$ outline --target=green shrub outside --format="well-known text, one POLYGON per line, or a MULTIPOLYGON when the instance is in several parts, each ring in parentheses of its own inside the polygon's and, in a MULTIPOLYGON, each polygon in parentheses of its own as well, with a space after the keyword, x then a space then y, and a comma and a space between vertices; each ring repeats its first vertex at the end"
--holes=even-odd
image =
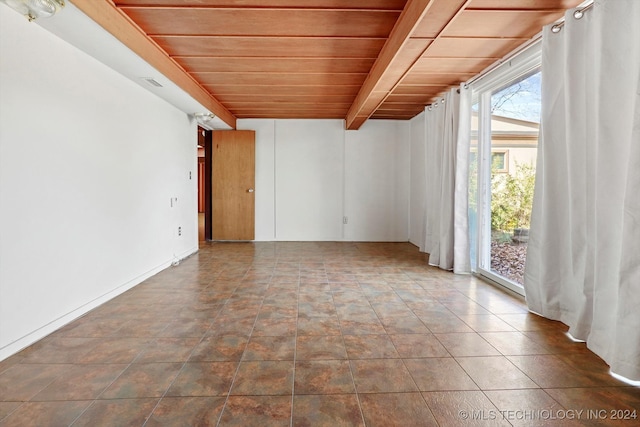
POLYGON ((514 174, 492 172, 491 181, 492 188, 491 211, 491 226, 492 230, 510 234, 515 228, 529 228, 532 208, 535 180, 535 166, 532 164, 520 164, 516 162, 516 170, 514 174))

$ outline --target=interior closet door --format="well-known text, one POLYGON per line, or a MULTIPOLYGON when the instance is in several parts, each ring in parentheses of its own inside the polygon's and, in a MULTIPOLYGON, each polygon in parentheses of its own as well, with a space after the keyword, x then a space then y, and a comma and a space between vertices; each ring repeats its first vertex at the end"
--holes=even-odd
POLYGON ((213 206, 213 240, 254 240, 255 236, 255 131, 241 130, 234 131, 213 131, 213 163, 212 184, 213 206))

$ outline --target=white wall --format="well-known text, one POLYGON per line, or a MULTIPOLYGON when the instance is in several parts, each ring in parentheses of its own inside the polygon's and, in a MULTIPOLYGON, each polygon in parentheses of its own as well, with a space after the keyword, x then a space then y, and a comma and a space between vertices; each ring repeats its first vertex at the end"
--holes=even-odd
POLYGON ((276 176, 275 182, 276 236, 278 240, 293 241, 293 240, 310 241, 324 240, 333 241, 342 239, 344 147, 344 122, 340 120, 277 120, 275 124, 276 136, 275 152, 276 176))
POLYGON ((425 114, 424 112, 410 120, 410 131, 411 135, 410 152, 411 163, 410 168, 411 172, 410 185, 410 214, 409 241, 419 247, 423 246, 424 240, 424 214, 426 199, 426 132, 425 114))
POLYGON ((368 121, 359 131, 345 131, 343 120, 294 120, 240 119, 237 129, 256 129, 256 240, 303 241, 408 241, 409 171, 409 122, 393 121, 368 121), (348 224, 343 224, 343 216, 348 216, 348 224))
POLYGON ((345 241, 408 241, 408 209, 410 176, 409 169, 410 129, 407 121, 368 120, 358 131, 346 131, 345 154, 345 214, 349 220, 345 228, 345 241))
POLYGON ((0 9, 0 360, 168 266, 174 257, 183 257, 197 250, 196 126, 186 115, 105 66, 6 7, 0 9), (173 209, 169 201, 177 196, 177 204, 173 209), (182 235, 178 237, 177 226, 182 226, 182 235))

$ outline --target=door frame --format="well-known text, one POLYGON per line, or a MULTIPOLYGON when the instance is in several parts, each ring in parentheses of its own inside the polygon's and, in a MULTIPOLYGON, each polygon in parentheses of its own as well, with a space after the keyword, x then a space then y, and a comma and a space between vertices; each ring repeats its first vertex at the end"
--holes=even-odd
POLYGON ((491 147, 492 142, 491 119, 491 98, 493 93, 508 85, 512 82, 533 72, 541 67, 541 39, 538 39, 522 50, 517 52, 508 60, 470 84, 474 101, 478 103, 478 130, 477 205, 477 236, 476 259, 471 263, 476 265, 474 272, 495 283, 516 293, 524 296, 524 287, 491 271, 490 265, 491 259, 490 249, 491 237, 491 147))
POLYGON ((212 137, 212 131, 205 129, 203 145, 204 147, 205 158, 204 165, 204 189, 205 195, 204 218, 204 237, 206 241, 211 241, 213 233, 212 215, 213 211, 212 196, 212 170, 213 160, 212 137))

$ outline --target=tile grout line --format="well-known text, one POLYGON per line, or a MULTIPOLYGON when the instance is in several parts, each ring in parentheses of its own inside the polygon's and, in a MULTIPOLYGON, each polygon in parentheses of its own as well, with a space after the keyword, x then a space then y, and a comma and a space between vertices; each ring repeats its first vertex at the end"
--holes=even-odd
MULTIPOLYGON (((167 394, 183 370, 186 365, 189 361, 196 349, 204 340, 211 329, 215 321, 229 301, 229 298, 226 298, 224 304, 218 310, 218 311, 210 323, 209 326, 192 349, 175 376, 162 395, 154 407, 150 412, 148 417, 145 420, 141 427, 145 427, 153 415, 153 414, 167 394)), ((220 272, 215 278, 211 280, 205 288, 211 286, 222 272, 220 272)), ((233 292, 239 287, 236 285, 233 292)))
MULTIPOLYGON (((244 357, 244 353, 245 353, 248 347, 250 341, 253 334, 253 331, 258 320, 259 315, 264 303, 264 294, 261 299, 260 307, 259 307, 250 332, 249 332, 246 344, 238 362, 238 366, 236 368, 223 405, 220 412, 216 426, 217 427, 219 426, 223 416, 234 385, 244 357)), ((250 266, 245 273, 239 283, 242 283, 242 281, 246 276, 248 272, 254 264, 253 261, 250 266)), ((239 287, 239 285, 234 289, 234 294, 239 287)))
POLYGON ((299 316, 300 292, 301 273, 300 272, 300 264, 298 264, 298 277, 297 281, 296 302, 296 321, 294 337, 294 346, 293 365, 292 382, 291 405, 290 423, 290 427, 293 427, 294 412, 295 394, 295 380, 296 374, 297 352, 298 325, 299 316))
MULTIPOLYGON (((393 252, 394 247, 371 246, 366 243, 348 246, 332 245, 333 251, 327 251, 327 244, 316 243, 311 246, 281 244, 277 249, 281 253, 282 268, 280 277, 276 279, 274 259, 270 253, 275 246, 258 246, 252 250, 246 246, 232 246, 230 251, 219 246, 217 252, 202 250, 200 260, 180 272, 178 277, 170 275, 167 283, 173 289, 165 295, 141 293, 136 293, 135 305, 127 305, 126 310, 110 310, 113 320, 139 312, 141 320, 150 319, 150 313, 163 314, 157 323, 146 322, 137 326, 134 321, 132 329, 127 321, 122 328, 124 336, 119 338, 139 338, 139 342, 123 340, 116 348, 108 341, 102 341, 102 350, 88 359, 108 361, 90 364, 68 363, 62 365, 81 367, 76 377, 84 373, 83 364, 94 377, 102 372, 101 365, 116 376, 102 390, 98 389, 95 398, 78 403, 70 399, 78 395, 74 381, 69 381, 56 375, 42 387, 39 383, 30 386, 27 382, 19 392, 33 397, 59 379, 60 386, 75 392, 67 399, 58 401, 65 407, 66 423, 76 424, 90 418, 96 411, 113 405, 126 407, 135 402, 126 403, 131 399, 145 399, 145 405, 138 408, 141 422, 146 412, 150 409, 143 425, 153 424, 159 417, 194 415, 200 406, 191 408, 192 396, 215 396, 216 406, 206 404, 212 424, 223 425, 222 418, 226 410, 231 411, 226 415, 240 416, 253 416, 254 424, 258 424, 258 419, 269 416, 266 412, 252 413, 250 405, 234 404, 239 400, 232 400, 232 404, 228 404, 234 384, 246 384, 236 379, 245 356, 255 360, 283 361, 282 355, 286 352, 286 360, 293 354, 293 366, 291 372, 291 410, 289 418, 290 427, 302 419, 319 420, 315 416, 323 416, 319 411, 318 403, 330 401, 332 406, 353 410, 346 418, 340 415, 342 410, 326 414, 335 420, 347 421, 357 417, 353 403, 357 402, 362 422, 366 425, 364 411, 374 421, 376 416, 371 411, 372 407, 381 408, 381 403, 397 401, 403 407, 410 405, 430 408, 428 401, 434 404, 431 414, 435 419, 437 413, 441 423, 446 422, 440 403, 440 397, 448 399, 452 409, 459 401, 456 396, 467 396, 479 402, 479 409, 498 408, 509 405, 506 399, 518 396, 532 396, 531 406, 539 398, 545 404, 560 408, 578 406, 570 393, 589 393, 584 404, 599 403, 596 394, 607 387, 617 393, 614 387, 623 386, 603 379, 607 373, 603 364, 594 362, 593 366, 598 375, 583 385, 571 385, 562 380, 552 380, 551 384, 568 384, 544 388, 540 385, 548 381, 539 375, 556 372, 554 368, 549 372, 547 365, 552 359, 534 359, 541 347, 548 345, 551 352, 544 355, 563 362, 558 367, 561 371, 565 365, 573 370, 566 373, 568 379, 579 379, 575 376, 592 368, 591 360, 580 353, 573 353, 573 347, 568 347, 557 338, 563 338, 562 328, 552 327, 555 323, 544 329, 520 330, 538 325, 529 313, 517 313, 495 314, 507 310, 497 294, 494 304, 492 291, 485 292, 483 288, 471 282, 465 288, 463 283, 453 279, 448 280, 441 275, 418 267, 418 262, 411 259, 403 262, 393 252), (297 399, 296 391, 312 385, 304 377, 304 370, 297 371, 300 353, 297 346, 297 339, 303 337, 299 331, 299 327, 305 327, 304 319, 299 318, 301 314, 325 314, 331 307, 336 320, 321 330, 326 334, 330 326, 335 330, 336 322, 341 339, 335 342, 344 346, 351 379, 344 374, 340 379, 341 389, 321 387, 310 393, 325 395, 322 399, 297 399), (172 387, 183 385, 178 377, 190 370, 188 361, 201 355, 211 359, 216 354, 209 354, 217 349, 224 351, 220 355, 225 360, 229 360, 225 353, 231 352, 238 364, 233 374, 232 364, 226 364, 224 375, 230 383, 226 398, 213 383, 207 383, 207 388, 196 392, 189 387, 177 393, 175 402, 168 392, 172 387), (356 387, 355 370, 359 371, 359 379, 368 380, 358 368, 361 358, 372 360, 372 356, 381 361, 389 361, 384 369, 384 376, 376 377, 376 381, 371 382, 373 393, 360 393, 356 387), (452 387, 447 382, 446 372, 433 371, 429 356, 448 358, 455 360, 450 366, 468 377, 469 382, 455 387, 461 390, 447 390, 452 387), (240 347, 230 344, 207 346, 209 337, 214 331, 219 336, 234 333, 230 331, 237 331, 238 338, 245 339, 245 334, 249 333, 239 360, 237 353, 243 346, 240 341, 240 347), (123 376, 126 371, 147 361, 151 363, 157 362, 159 366, 151 370, 158 373, 149 381, 139 382, 133 375, 123 376), (489 328, 499 325, 491 319, 479 317, 485 314, 489 316, 494 316, 513 329, 503 337, 494 336, 489 328), (394 379, 402 369, 407 370, 421 399, 406 390, 410 381, 395 383, 394 379), (511 382, 507 376, 504 381, 499 378, 503 367, 509 372, 515 367, 514 373, 520 372, 527 388, 519 382, 511 382), (475 298, 493 309, 477 314, 478 306, 464 302, 463 297, 469 299, 473 292, 477 294, 475 298), (134 350, 131 359, 124 358, 125 363, 118 364, 117 369, 110 369, 118 360, 108 356, 122 350, 125 356, 128 350, 134 350), (401 334, 430 334, 429 340, 403 338, 397 342, 391 339, 394 333, 401 334), (170 334, 177 337, 175 342, 159 341, 158 330, 173 330, 170 334), (406 283, 397 273, 405 273, 428 293, 422 293, 419 288, 412 292, 411 283, 406 283), (434 346, 447 342, 452 351, 445 346, 443 350, 433 354, 429 348, 432 337, 434 346), (354 395, 348 399, 336 399, 330 396, 344 394, 350 382, 354 395), (534 368, 520 364, 520 359, 515 356, 531 357, 536 363, 534 368), (293 345, 282 346, 282 340, 268 338, 276 338, 284 333, 289 337, 293 336, 293 345), (289 317, 292 307, 297 307, 296 321, 281 322, 282 316, 289 317), (252 348, 252 352, 247 352, 253 335, 267 333, 252 348), (509 341, 520 336, 527 337, 524 347, 514 347, 515 343, 509 341), (417 316, 416 312, 426 315, 425 319, 433 323, 439 333, 433 333, 422 318, 417 316), (430 301, 442 308, 444 319, 439 319, 437 310, 431 314, 430 301), (488 363, 496 369, 496 374, 487 373, 483 360, 472 360, 486 358, 488 363), (416 316, 419 322, 410 321, 406 323, 389 317, 404 317, 416 316), (429 379, 431 374, 435 380, 444 380, 441 386, 436 387, 425 381, 429 379), (332 278, 339 285, 332 288, 327 272, 329 268, 336 276, 332 278), (117 393, 121 386, 132 387, 132 391, 117 393), (486 351, 481 351, 473 344, 476 340, 482 348, 487 344, 486 351), (419 382, 431 390, 423 392, 417 386, 419 382), (384 348, 394 349, 399 355, 389 354, 384 348), (464 331, 447 333, 465 326, 470 327, 464 331), (302 403, 297 414, 294 408, 295 402, 302 403), (159 364, 171 364, 173 360, 177 361, 170 369, 159 364), (399 347, 405 349, 406 359, 398 351, 399 347), (205 275, 215 276, 216 272, 220 279, 208 279, 205 275), (390 320, 389 328, 382 322, 382 318, 390 320), (382 324, 382 330, 372 323, 376 320, 382 324), (347 341, 356 353, 347 351, 347 341), (159 398, 154 407, 151 399, 145 397, 159 398), (123 398, 104 399, 112 394, 123 398), (333 302, 333 307, 316 302, 333 302), (236 325, 235 317, 246 320, 236 325), (412 363, 411 358, 421 359, 421 363, 412 363), (297 283, 292 282, 296 271, 297 260, 297 283), (468 372, 479 373, 474 380, 468 372), (226 312, 230 321, 222 323, 226 312), (376 280, 376 274, 381 274, 384 280, 376 280), (397 356, 402 360, 402 364, 393 361, 397 356), (320 269, 323 265, 325 277, 321 277, 320 269), (428 295, 429 288, 434 288, 432 297, 428 295), (373 316, 366 312, 367 307, 373 310, 373 316), (258 310, 251 324, 251 314, 258 310), (468 340, 470 344, 460 343, 460 339, 468 340), (471 392, 471 386, 482 393, 471 392), (340 317, 335 307, 340 304, 340 317), (382 342, 383 336, 392 346, 382 342), (167 386, 163 386, 168 378, 171 383, 167 386), (478 384, 485 384, 487 389, 482 389, 478 384), (368 283, 372 285, 366 289, 362 287, 368 283), (266 274, 270 268, 271 274, 270 279, 266 274), (422 361, 426 370, 423 377, 422 361), (462 355, 455 358, 451 352, 462 355), (295 331, 289 330, 295 323, 295 331), (490 348, 498 350, 494 355, 490 348), (383 395, 390 394, 388 401, 383 395), (170 399, 161 404, 162 400, 170 397, 170 399), (266 316, 261 320, 261 311, 266 316), (424 270, 423 278, 418 276, 424 270), (156 307, 156 302, 164 305, 156 307), (141 341, 139 351, 135 351, 141 341), (157 410, 156 417, 150 420, 157 410), (98 369, 92 371, 91 365, 98 369), (117 381, 118 389, 113 386, 117 381), (410 365, 415 371, 409 371, 410 365), (532 378, 538 378, 539 384, 532 378), (398 387, 405 383, 407 387, 398 387), (384 390, 402 390, 385 392, 384 390), (381 387, 388 381, 388 386, 381 387), (206 293, 205 288, 212 290, 206 293), (508 322, 501 317, 509 318, 508 322), (393 295, 401 299, 396 300, 393 295), (363 317, 357 318, 360 313, 363 317)), ((260 384, 264 383, 266 388, 260 391, 268 394, 260 401, 266 408, 275 405, 281 409, 286 403, 286 393, 274 400, 273 381, 281 382, 282 375, 266 375, 259 378, 260 384)), ((57 348, 49 348, 36 360, 54 360, 46 354, 50 351, 70 351, 65 359, 58 358, 65 353, 53 353, 57 360, 79 359, 80 350, 68 343, 57 348)), ((33 406, 25 406, 25 402, 16 402, 18 406, 5 414, 0 422, 27 420, 28 413, 33 406)), ((18 382, 14 385, 22 387, 23 378, 28 380, 29 363, 14 375, 6 375, 7 367, 0 375, 0 380, 5 380, 2 386, 14 387, 10 381, 18 382), (17 375, 24 369, 28 376, 17 375)), ((117 410, 104 416, 109 417, 133 420, 131 414, 117 410)), ((618 395, 610 394, 622 403, 627 395, 623 388, 618 395)), ((246 393, 256 395, 258 390, 251 390, 254 381, 248 381, 246 393)), ((164 283, 154 282, 148 290, 161 290, 164 283)), ((50 394, 57 393, 56 399, 64 397, 62 387, 59 394, 54 388, 50 394)), ((7 398, 15 398, 19 393, 8 390, 7 398)), ((281 422, 286 418, 286 410, 276 416, 281 422)), ((23 360, 17 358, 14 363, 5 366, 18 366, 23 360)), ((338 354, 332 351, 329 355, 336 360, 338 354)), ((200 374, 198 378, 205 378, 210 374, 200 374)), ((383 410, 382 419, 390 410, 383 410)), ((49 372, 56 372, 59 368, 53 367, 49 372)), ((140 368, 141 373, 147 372, 147 368, 140 368)), ((635 390, 631 385, 624 387, 635 390)), ((422 415, 429 416, 425 410, 422 415)))
MULTIPOLYGON (((366 426, 366 421, 365 419, 359 392, 356 384, 350 357, 346 347, 346 343, 344 339, 344 334, 342 329, 342 325, 340 321, 340 317, 341 316, 337 315, 340 330, 341 334, 340 335, 342 339, 343 345, 345 348, 345 352, 347 355, 347 361, 354 391, 360 414, 362 421, 364 426, 366 426)), ((332 294, 332 301, 334 301, 334 308, 335 306, 335 301, 333 291, 332 294)), ((360 284, 358 280, 358 285, 361 289, 360 284)))
MULTIPOLYGON (((431 415, 437 424, 437 419, 431 407, 428 403, 424 397, 423 392, 418 385, 416 380, 415 380, 414 376, 408 368, 406 364, 404 359, 398 350, 396 344, 390 336, 389 339, 397 352, 403 365, 407 371, 413 382, 416 387, 417 392, 431 415)), ((407 307, 420 321, 431 334, 432 335, 431 331, 427 326, 413 311, 408 305, 407 307)), ((406 303, 398 293, 397 293, 395 288, 392 288, 394 292, 403 302, 406 306, 406 303)), ((390 335, 385 327, 388 337, 390 335)), ((448 352, 446 348, 444 349, 448 352)), ((412 279, 414 282, 416 281, 412 279)))

